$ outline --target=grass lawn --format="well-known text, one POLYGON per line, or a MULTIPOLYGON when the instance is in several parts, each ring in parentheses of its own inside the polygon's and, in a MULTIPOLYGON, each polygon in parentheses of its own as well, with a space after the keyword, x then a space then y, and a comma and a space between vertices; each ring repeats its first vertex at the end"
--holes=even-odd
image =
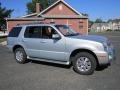
POLYGON ((7 37, 0 37, 0 43, 7 40, 7 37))

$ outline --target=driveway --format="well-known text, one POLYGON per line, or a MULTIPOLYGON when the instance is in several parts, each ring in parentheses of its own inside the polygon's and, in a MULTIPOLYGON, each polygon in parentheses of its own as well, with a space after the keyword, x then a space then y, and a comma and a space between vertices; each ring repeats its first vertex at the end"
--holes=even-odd
POLYGON ((100 35, 107 36, 115 46, 117 59, 112 62, 111 66, 104 68, 100 70, 96 70, 94 74, 89 76, 80 75, 74 72, 72 68, 72 67, 63 66, 63 65, 54 64, 39 62, 35 61, 33 62, 29 62, 25 64, 18 64, 14 59, 13 54, 9 52, 7 48, 4 46, 0 46, 0 90, 120 90, 120 59, 120 31, 118 34, 118 32, 116 33, 103 33, 98 35, 100 35))

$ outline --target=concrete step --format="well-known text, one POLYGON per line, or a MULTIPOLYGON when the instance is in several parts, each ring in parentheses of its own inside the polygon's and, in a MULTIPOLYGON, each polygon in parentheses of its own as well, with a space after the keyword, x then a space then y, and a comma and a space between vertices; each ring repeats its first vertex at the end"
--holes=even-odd
POLYGON ((5 33, 0 31, 0 37, 7 36, 8 34, 6 31, 5 33))
POLYGON ((4 41, 0 43, 0 45, 4 45, 3 46, 7 45, 7 41, 4 41))

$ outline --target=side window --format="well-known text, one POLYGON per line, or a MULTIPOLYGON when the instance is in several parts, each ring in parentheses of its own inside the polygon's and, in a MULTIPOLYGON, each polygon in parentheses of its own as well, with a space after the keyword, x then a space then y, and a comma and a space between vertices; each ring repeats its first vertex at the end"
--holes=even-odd
POLYGON ((23 27, 13 27, 11 31, 9 33, 8 37, 18 37, 20 32, 22 28, 23 27))
POLYGON ((41 27, 39 26, 30 26, 26 28, 24 36, 26 38, 40 38, 41 36, 41 27))
POLYGON ((48 26, 42 26, 42 38, 48 39, 52 39, 53 34, 57 34, 57 33, 52 27, 48 26))

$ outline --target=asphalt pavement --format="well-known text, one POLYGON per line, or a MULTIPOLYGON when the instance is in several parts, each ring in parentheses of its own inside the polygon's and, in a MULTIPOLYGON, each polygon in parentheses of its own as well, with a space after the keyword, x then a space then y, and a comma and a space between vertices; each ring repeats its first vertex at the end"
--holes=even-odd
POLYGON ((25 64, 17 64, 15 60, 12 53, 4 46, 0 45, 0 90, 120 90, 120 48, 120 32, 116 32, 114 33, 110 33, 98 34, 105 36, 109 38, 115 47, 116 51, 116 60, 113 61, 110 66, 96 70, 94 74, 92 75, 87 76, 83 75, 80 75, 74 72, 72 67, 65 66, 61 65, 48 63, 34 61, 33 63, 32 61, 25 64))

